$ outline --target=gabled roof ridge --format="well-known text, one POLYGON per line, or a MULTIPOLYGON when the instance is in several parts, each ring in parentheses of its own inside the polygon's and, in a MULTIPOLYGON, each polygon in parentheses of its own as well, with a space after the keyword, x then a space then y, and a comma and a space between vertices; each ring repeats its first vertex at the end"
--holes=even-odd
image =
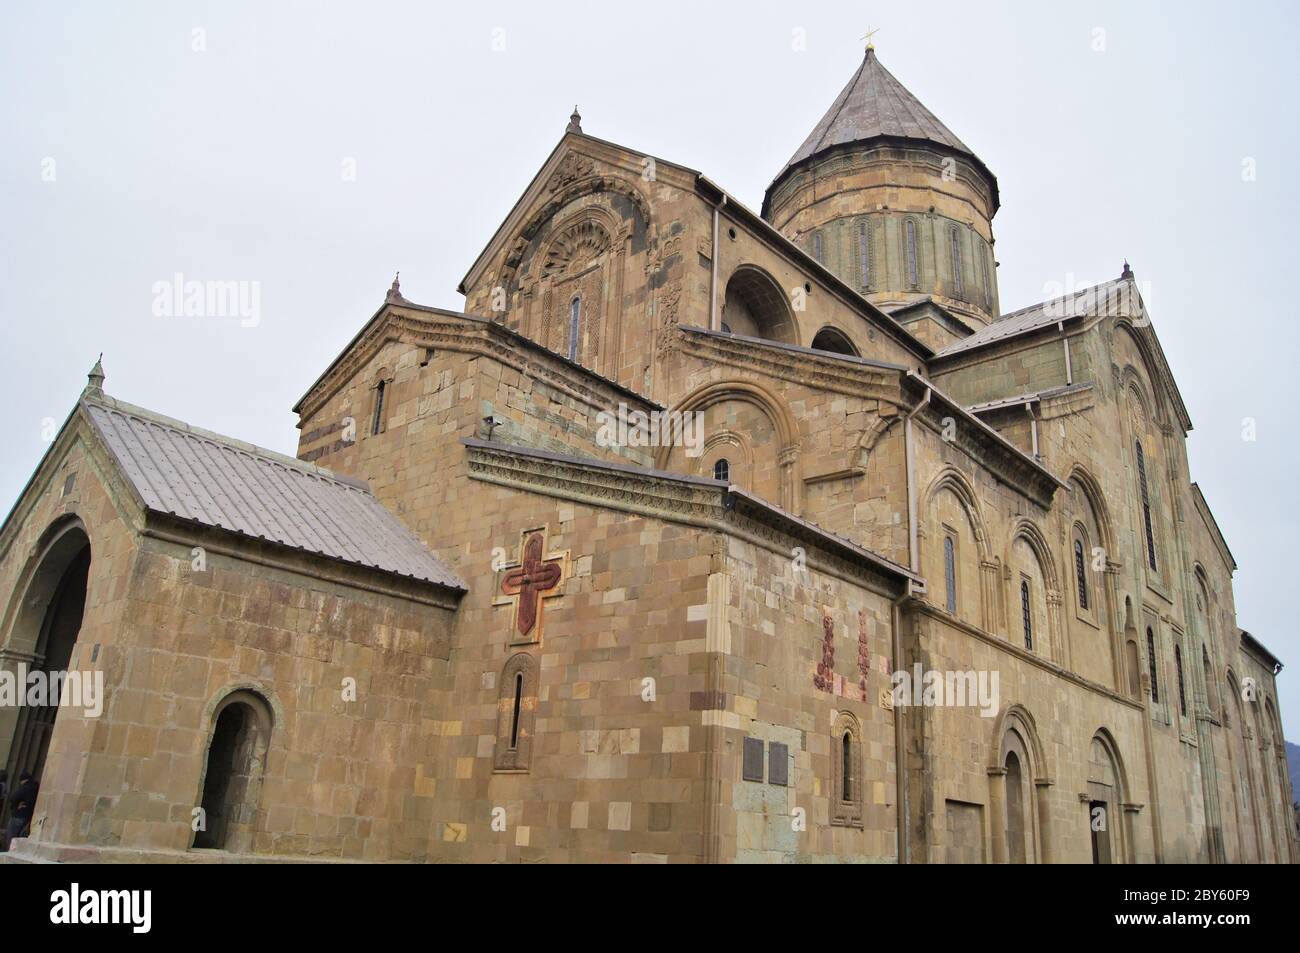
POLYGON ((367 481, 339 474, 328 468, 245 441, 202 428, 105 394, 83 396, 78 403, 86 405, 95 405, 175 431, 264 460, 269 463, 302 472, 308 476, 337 483, 352 491, 370 493, 367 481))

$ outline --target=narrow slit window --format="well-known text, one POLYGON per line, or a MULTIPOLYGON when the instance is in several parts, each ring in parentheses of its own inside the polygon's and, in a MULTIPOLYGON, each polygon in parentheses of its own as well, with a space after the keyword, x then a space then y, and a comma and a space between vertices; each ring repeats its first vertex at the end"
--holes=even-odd
POLYGON ((953 540, 951 536, 945 536, 944 543, 945 576, 946 592, 946 608, 949 613, 955 614, 957 610, 957 600, 955 566, 955 549, 953 540))
POLYGON ((919 284, 918 272, 917 251, 915 222, 909 219, 905 224, 905 233, 906 255, 908 274, 908 282, 911 287, 915 287, 919 284))
POLYGON ((841 753, 842 763, 842 783, 841 800, 847 803, 853 801, 852 750, 852 737, 850 732, 846 731, 843 736, 841 753))
POLYGON ((1146 631, 1150 682, 1151 684, 1151 697, 1153 703, 1159 703, 1159 690, 1154 632, 1149 626, 1146 631))
POLYGON ((992 302, 990 280, 990 273, 988 252, 983 250, 979 256, 981 265, 981 273, 984 299, 988 308, 992 309, 992 302))
POLYGON ((568 358, 573 361, 577 360, 580 333, 581 313, 581 297, 575 297, 571 302, 570 307, 568 345, 568 358))
POLYGON ((380 380, 376 386, 376 392, 374 413, 372 423, 372 435, 382 433, 384 408, 386 392, 386 381, 380 380))
POLYGON ((1076 538, 1074 545, 1074 551, 1079 603, 1080 608, 1085 610, 1089 609, 1089 601, 1083 542, 1076 538))
POLYGON ((1142 444, 1140 440, 1135 443, 1141 502, 1143 513, 1149 565, 1153 571, 1157 571, 1157 563, 1151 507, 1146 469, 1146 462, 1142 444))
POLYGON ((1180 712, 1182 716, 1187 717, 1187 708, 1183 667, 1182 663, 1181 648, 1175 645, 1175 663, 1180 712))
POLYGON ((1022 620, 1025 644, 1027 649, 1033 650, 1033 628, 1030 593, 1030 588, 1028 580, 1022 580, 1020 587, 1022 614, 1022 620))
POLYGON ((961 297, 963 290, 962 261, 959 230, 955 226, 950 229, 950 244, 955 296, 961 297))
POLYGON ((515 687, 513 707, 510 748, 514 749, 518 747, 518 741, 523 691, 524 677, 522 671, 515 676, 515 687))
POLYGON ((868 223, 860 223, 858 228, 859 250, 860 284, 862 288, 869 288, 871 281, 871 270, 872 262, 870 238, 870 229, 868 223))
POLYGON ((813 254, 815 259, 820 263, 824 263, 823 235, 819 232, 813 234, 813 254))

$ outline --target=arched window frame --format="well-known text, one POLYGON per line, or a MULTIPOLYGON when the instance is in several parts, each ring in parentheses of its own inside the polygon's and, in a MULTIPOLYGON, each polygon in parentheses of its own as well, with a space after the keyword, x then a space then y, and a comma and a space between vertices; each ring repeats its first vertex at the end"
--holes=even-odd
POLYGON ((991 291, 990 274, 991 270, 989 262, 990 254, 989 250, 983 246, 981 241, 979 248, 978 255, 981 265, 981 273, 983 289, 983 293, 986 307, 992 312, 993 307, 993 301, 991 291))
POLYGON ((1207 705, 1212 717, 1219 718, 1217 699, 1218 690, 1213 667, 1206 644, 1202 643, 1203 674, 1205 683, 1207 705))
POLYGON ((832 731, 832 775, 830 787, 830 822, 833 826, 863 828, 863 798, 864 794, 861 727, 856 717, 851 712, 841 711, 835 720, 832 731))
POLYGON ((870 288, 872 283, 874 264, 872 241, 872 229, 869 221, 860 221, 857 228, 858 243, 859 286, 865 290, 870 288))
POLYGON ((713 469, 713 479, 730 483, 730 463, 727 457, 720 457, 714 462, 713 469))
POLYGON ((1086 567, 1086 560, 1083 539, 1077 533, 1074 539, 1074 557, 1078 607, 1085 612, 1089 611, 1089 594, 1086 567))
POLYGON ((534 737, 534 728, 538 694, 538 672, 536 658, 527 652, 520 652, 510 657, 503 666, 498 687, 498 724, 493 770, 502 773, 523 773, 529 770, 534 737))
POLYGON ((1176 680, 1178 692, 1179 710, 1182 717, 1186 718, 1188 714, 1184 670, 1181 649, 1181 645, 1175 644, 1174 649, 1174 657, 1176 672, 1176 680))
POLYGON ((1155 634, 1153 627, 1148 624, 1146 631, 1148 662, 1148 670, 1151 698, 1153 705, 1160 704, 1159 687, 1158 660, 1155 634))
POLYGON ((371 405, 371 428, 369 433, 373 436, 385 432, 388 413, 391 402, 391 393, 393 378, 386 368, 381 368, 375 376, 371 388, 374 392, 371 405))
POLYGON ((950 246, 951 266, 953 274, 953 289, 955 298, 963 298, 964 284, 962 271, 963 261, 959 228, 954 224, 950 229, 950 246))
POLYGON ((914 219, 909 218, 904 220, 904 259, 907 272, 906 276, 909 288, 914 289, 919 288, 919 254, 916 224, 914 219))
POLYGON ((1020 595, 1022 615, 1022 626, 1025 646, 1029 651, 1033 651, 1034 645, 1032 598, 1030 578, 1022 576, 1020 584, 1020 595))
POLYGON ((1150 497, 1147 470, 1147 460, 1141 439, 1135 440, 1135 452, 1140 494, 1140 501, 1143 513, 1148 563, 1152 572, 1158 572, 1158 566, 1153 519, 1150 497))
POLYGON ((567 354, 570 361, 577 361, 580 348, 580 341, 582 309, 581 295, 576 295, 570 300, 567 354))
POLYGON ((956 614, 958 606, 957 546, 956 534, 945 526, 944 537, 944 567, 945 589, 945 609, 951 614, 956 614))

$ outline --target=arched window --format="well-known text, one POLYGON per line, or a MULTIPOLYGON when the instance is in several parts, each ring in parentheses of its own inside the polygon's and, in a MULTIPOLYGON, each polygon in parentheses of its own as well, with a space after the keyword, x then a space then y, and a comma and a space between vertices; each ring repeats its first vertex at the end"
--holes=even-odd
POLYGON ((1206 688, 1207 703, 1211 713, 1217 717, 1217 710, 1216 701, 1217 689, 1207 648, 1203 643, 1202 647, 1204 676, 1206 688))
POLYGON ((1026 649, 1033 650, 1033 632, 1030 591, 1030 585, 1028 579, 1022 579, 1020 589, 1024 638, 1026 649))
POLYGON ((1148 657, 1149 675, 1151 686, 1151 696, 1153 703, 1159 703, 1159 691, 1154 631, 1150 626, 1146 631, 1148 657))
POLYGON ((813 339, 811 345, 813 349, 850 356, 858 356, 857 350, 847 336, 834 327, 826 326, 819 330, 813 339))
POLYGON ((581 312, 581 301, 580 296, 576 296, 571 300, 570 308, 568 342, 568 359, 577 361, 580 334, 581 312))
POLYGON ((1182 716, 1187 717, 1187 709, 1184 676, 1180 646, 1175 645, 1175 659, 1176 673, 1180 712, 1182 716))
POLYGON ((533 731, 537 702, 537 667, 534 658, 527 653, 521 652, 511 657, 502 669, 499 686, 497 735, 493 769, 500 772, 523 772, 529 769, 533 739, 533 731))
POLYGON ((865 289, 869 287, 871 283, 873 262, 870 227, 868 223, 862 221, 858 227, 860 286, 865 289))
POLYGON ((959 229, 953 225, 950 229, 950 242, 951 262, 953 273, 953 284, 955 296, 961 298, 963 291, 962 262, 959 229))
POLYGON ((907 274, 909 286, 913 288, 917 287, 919 283, 916 232, 915 222, 909 218, 905 223, 905 254, 907 266, 907 274))
POLYGON ((830 824, 838 826, 863 827, 863 791, 865 786, 861 781, 858 768, 861 762, 861 730, 856 718, 851 712, 841 711, 835 721, 832 732, 830 802, 830 824))
POLYGON ((1081 609, 1087 610, 1089 606, 1086 571, 1083 544, 1077 537, 1074 542, 1074 549, 1079 605, 1081 609))
POLYGON ((372 422, 372 435, 380 434, 383 430, 384 420, 384 410, 386 391, 386 381, 381 379, 377 384, 375 389, 376 393, 374 401, 374 410, 372 422))
POLYGON ((841 765, 841 800, 846 803, 853 803, 853 788, 854 784, 852 758, 852 736, 847 730, 843 735, 840 743, 842 764, 841 765))
POLYGON ((801 344, 787 292, 770 275, 754 266, 743 265, 738 267, 727 282, 720 320, 730 333, 793 344, 801 344))
POLYGON ((510 745, 511 749, 517 749, 518 744, 524 677, 520 671, 515 677, 515 686, 510 745))
POLYGON ((820 263, 824 263, 824 258, 823 237, 821 231, 813 233, 813 257, 820 263))
POLYGON ((729 461, 725 458, 719 458, 714 465, 713 474, 715 480, 729 482, 730 480, 730 474, 729 461))
POLYGON ((955 614, 957 610, 957 599, 955 561, 955 548, 952 536, 945 534, 944 543, 944 549, 946 596, 946 608, 949 613, 955 614))
POLYGON ((1157 571, 1157 562, 1151 509, 1146 469, 1146 462, 1142 444, 1139 439, 1135 445, 1141 503, 1143 512, 1149 564, 1153 571, 1157 571))

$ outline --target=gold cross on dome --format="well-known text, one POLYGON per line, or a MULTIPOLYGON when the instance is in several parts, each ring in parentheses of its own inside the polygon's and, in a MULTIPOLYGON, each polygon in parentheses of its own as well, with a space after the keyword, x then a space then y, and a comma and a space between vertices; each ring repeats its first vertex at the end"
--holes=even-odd
POLYGON ((874 45, 872 42, 872 38, 875 33, 879 32, 880 28, 873 29, 868 29, 867 33, 860 39, 866 40, 866 50, 874 50, 874 45))

